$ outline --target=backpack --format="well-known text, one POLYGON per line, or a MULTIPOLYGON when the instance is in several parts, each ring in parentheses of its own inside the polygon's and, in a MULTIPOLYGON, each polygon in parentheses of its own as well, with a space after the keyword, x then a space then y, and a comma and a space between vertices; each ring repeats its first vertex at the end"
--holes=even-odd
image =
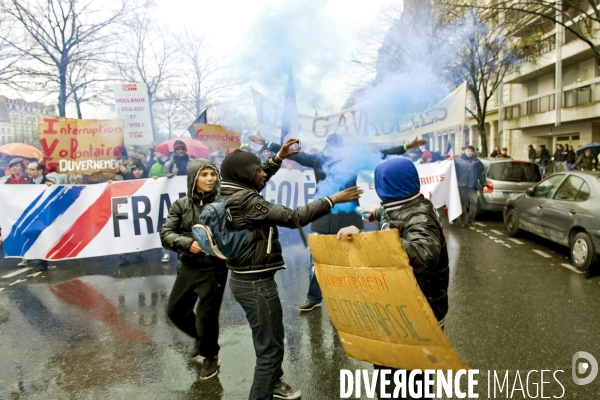
POLYGON ((227 207, 227 200, 206 204, 199 217, 199 224, 193 225, 192 230, 195 238, 202 250, 208 254, 224 260, 233 258, 239 253, 246 238, 250 235, 251 231, 246 229, 238 231, 229 231, 226 225, 228 220, 231 221, 231 215, 227 207))

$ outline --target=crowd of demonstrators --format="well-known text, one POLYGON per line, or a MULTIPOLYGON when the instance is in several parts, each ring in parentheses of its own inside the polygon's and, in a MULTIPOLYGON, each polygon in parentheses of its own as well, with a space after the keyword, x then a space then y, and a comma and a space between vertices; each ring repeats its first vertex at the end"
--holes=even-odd
POLYGON ((466 146, 464 153, 459 157, 454 158, 460 198, 462 207, 461 222, 461 227, 466 227, 467 225, 474 225, 474 221, 477 211, 477 196, 478 184, 484 186, 486 182, 483 165, 475 154, 475 150, 473 146, 466 146))
MULTIPOLYGON (((405 249, 417 283, 425 296, 439 324, 443 329, 446 315, 448 311, 449 261, 447 245, 439 215, 431 202, 420 193, 420 180, 415 165, 406 159, 396 158, 384 162, 375 169, 374 178, 375 191, 382 201, 381 208, 361 211, 373 215, 380 223, 381 230, 397 229, 404 249, 405 249)), ((360 230, 354 226, 341 229, 336 235, 339 240, 352 241, 354 235, 360 234, 360 230)), ((423 373, 416 375, 413 383, 413 389, 423 385, 423 373)), ((394 393, 396 384, 388 380, 384 390, 388 394, 394 393)), ((389 369, 392 376, 397 369, 385 366, 374 365, 374 370, 389 369)), ((384 398, 381 392, 380 378, 376 384, 378 398, 384 398)), ((406 377, 412 372, 406 371, 406 377)))
MULTIPOLYGON (((318 191, 319 184, 327 178, 327 170, 338 161, 332 156, 343 151, 344 144, 342 136, 338 134, 332 134, 327 137, 325 146, 322 151, 316 154, 298 153, 289 157, 290 160, 294 161, 303 166, 313 168, 318 191)), ((320 234, 335 234, 341 228, 345 226, 354 225, 363 228, 362 218, 355 213, 350 212, 340 212, 335 214, 329 213, 318 219, 311 224, 311 229, 313 233, 320 234)), ((311 256, 311 271, 309 285, 306 302, 299 307, 300 312, 306 312, 311 311, 320 306, 322 301, 322 295, 320 287, 314 273, 314 263, 311 256)), ((382 156, 399 155, 406 153, 409 149, 418 147, 427 143, 427 140, 415 140, 407 144, 387 149, 381 150, 382 156)), ((344 185, 345 188, 356 186, 357 178, 355 173, 352 178, 344 185)), ((269 143, 268 148, 275 153, 279 151, 281 147, 277 144, 269 143)), ((360 205, 355 201, 355 207, 360 205)))
POLYGON ((580 170, 585 171, 596 171, 598 161, 596 157, 592 153, 592 148, 586 148, 583 153, 577 159, 575 163, 575 167, 580 170))
POLYGON ((325 198, 321 198, 295 210, 266 201, 260 194, 268 179, 279 170, 284 159, 299 154, 298 150, 291 151, 289 147, 299 141, 291 139, 278 149, 276 155, 264 163, 254 154, 237 150, 229 154, 223 162, 221 172, 222 179, 221 198, 226 199, 228 208, 231 212, 231 230, 251 229, 251 233, 237 256, 226 261, 227 266, 232 272, 229 282, 230 289, 235 299, 244 310, 252 331, 255 354, 257 358, 250 399, 265 400, 274 398, 293 399, 300 397, 300 391, 293 389, 282 380, 283 375, 282 364, 284 356, 284 338, 283 313, 274 276, 279 269, 285 268, 277 226, 292 228, 305 225, 330 213, 335 203, 356 201, 361 192, 357 187, 349 188, 325 198))
POLYGON ((154 156, 154 162, 150 167, 146 166, 149 170, 148 175, 149 178, 158 178, 163 176, 164 165, 169 159, 169 155, 161 152, 155 149, 153 156, 154 156))
POLYGON ((220 188, 219 173, 215 164, 202 159, 196 159, 188 166, 187 183, 187 196, 175 201, 171 207, 167 219, 160 232, 161 241, 164 248, 177 252, 180 263, 177 268, 177 276, 169 297, 166 314, 176 327, 195 340, 190 353, 190 358, 203 357, 200 379, 207 379, 218 373, 219 363, 218 354, 220 349, 218 344, 219 328, 219 312, 227 278, 227 271, 223 260, 210 256, 203 252, 194 238, 192 228, 197 222, 203 208, 215 200, 220 188))
POLYGON ((494 158, 501 154, 501 151, 499 146, 495 146, 494 149, 489 155, 490 158, 494 158))
POLYGON ((420 161, 419 159, 420 163, 427 163, 440 162, 446 160, 446 157, 445 157, 440 153, 436 151, 423 150, 422 155, 420 161))

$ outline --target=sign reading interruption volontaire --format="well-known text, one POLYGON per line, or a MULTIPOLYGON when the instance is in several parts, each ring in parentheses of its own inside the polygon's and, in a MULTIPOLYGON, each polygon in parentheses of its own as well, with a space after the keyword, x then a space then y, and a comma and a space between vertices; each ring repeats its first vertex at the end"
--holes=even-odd
POLYGON ((100 172, 117 172, 124 140, 124 120, 84 120, 47 116, 39 116, 38 129, 38 135, 44 154, 44 160, 48 167, 62 173, 90 174, 100 172))
POLYGON ((125 145, 149 145, 154 140, 153 137, 152 125, 146 84, 142 83, 132 83, 128 84, 117 84, 113 86, 116 105, 115 107, 117 118, 125 120, 125 145))

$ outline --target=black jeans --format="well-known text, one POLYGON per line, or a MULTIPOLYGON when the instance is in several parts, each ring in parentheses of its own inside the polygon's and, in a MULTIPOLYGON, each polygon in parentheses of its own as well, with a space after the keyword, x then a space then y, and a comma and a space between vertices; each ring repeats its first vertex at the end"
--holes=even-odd
POLYGON ((204 269, 189 267, 181 263, 177 268, 177 276, 167 304, 167 315, 175 326, 190 336, 199 341, 199 353, 201 357, 212 358, 217 356, 220 348, 218 344, 219 328, 219 313, 225 288, 228 271, 223 263, 216 263, 212 267, 204 269), (195 314, 194 313, 194 306, 199 299, 195 314))
POLYGON ((459 187, 459 192, 462 208, 462 213, 460 219, 462 223, 473 222, 475 218, 477 211, 477 188, 465 187, 459 187))
POLYGON ((251 400, 271 400, 276 383, 284 375, 281 367, 284 356, 284 337, 283 314, 277 286, 273 277, 255 281, 240 281, 233 278, 229 279, 229 285, 234 297, 244 310, 252 332, 253 341, 255 352, 257 358, 253 382, 249 398, 251 400))

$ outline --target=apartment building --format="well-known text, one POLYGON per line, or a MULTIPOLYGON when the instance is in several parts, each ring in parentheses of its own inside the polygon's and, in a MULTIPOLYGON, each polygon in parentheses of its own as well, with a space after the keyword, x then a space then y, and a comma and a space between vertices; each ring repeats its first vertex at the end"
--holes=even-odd
MULTIPOLYGON (((514 159, 527 160, 527 145, 532 144, 537 150, 542 143, 553 153, 556 144, 569 144, 575 147, 592 142, 600 142, 600 61, 594 51, 586 44, 561 26, 543 20, 539 17, 534 17, 525 22, 521 31, 513 33, 516 38, 533 37, 530 55, 519 60, 507 74, 498 92, 497 98, 492 102, 486 123, 486 129, 489 152, 494 145, 508 148, 508 152, 514 159)), ((464 140, 476 146, 480 143, 474 121, 468 123, 473 133, 464 140)), ((595 42, 600 43, 599 33, 595 42)))
POLYGON ((25 143, 40 148, 38 137, 38 115, 56 115, 55 106, 49 106, 36 102, 28 102, 22 99, 10 99, 5 96, 0 95, 0 145, 13 142, 25 143))

